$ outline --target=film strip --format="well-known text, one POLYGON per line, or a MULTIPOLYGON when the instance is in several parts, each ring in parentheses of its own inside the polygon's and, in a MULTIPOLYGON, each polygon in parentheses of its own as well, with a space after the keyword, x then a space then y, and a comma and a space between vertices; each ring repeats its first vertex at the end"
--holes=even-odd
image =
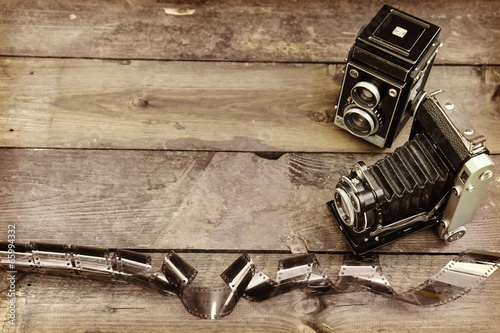
POLYGON ((324 273, 315 256, 311 254, 297 256, 279 261, 276 280, 272 280, 258 269, 247 254, 243 254, 220 275, 227 286, 214 288, 190 286, 198 271, 173 251, 167 254, 159 271, 153 272, 150 255, 121 249, 111 252, 104 248, 38 243, 20 244, 0 243, 0 262, 2 270, 63 276, 69 276, 98 280, 131 283, 154 289, 165 295, 177 295, 188 312, 202 318, 217 319, 230 314, 241 297, 254 301, 262 301, 298 288, 310 294, 324 294, 354 292, 366 290, 401 301, 421 306, 435 306, 453 301, 479 285, 499 268, 500 253, 470 250, 462 253, 451 261, 437 273, 419 286, 401 294, 396 293, 384 276, 377 255, 358 256, 344 255, 343 263, 335 283, 324 273))

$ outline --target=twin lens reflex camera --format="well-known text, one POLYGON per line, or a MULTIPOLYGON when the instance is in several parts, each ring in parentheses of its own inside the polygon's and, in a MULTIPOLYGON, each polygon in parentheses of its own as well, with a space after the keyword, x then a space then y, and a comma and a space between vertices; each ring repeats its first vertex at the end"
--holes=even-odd
POLYGON ((423 91, 435 57, 441 44, 437 39, 440 29, 439 27, 385 5, 365 28, 361 30, 349 52, 339 99, 336 108, 334 123, 354 135, 362 138, 381 148, 390 147, 394 139, 412 115, 416 97, 419 91, 423 91))

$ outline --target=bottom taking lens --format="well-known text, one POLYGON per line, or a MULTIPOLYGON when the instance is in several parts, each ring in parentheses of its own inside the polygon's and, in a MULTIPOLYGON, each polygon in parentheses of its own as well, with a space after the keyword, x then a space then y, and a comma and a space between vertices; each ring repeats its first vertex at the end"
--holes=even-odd
POLYGON ((377 132, 380 126, 379 121, 376 116, 372 111, 365 110, 355 106, 346 108, 344 116, 344 121, 345 125, 350 132, 355 135, 362 137, 368 136, 373 134, 377 132))

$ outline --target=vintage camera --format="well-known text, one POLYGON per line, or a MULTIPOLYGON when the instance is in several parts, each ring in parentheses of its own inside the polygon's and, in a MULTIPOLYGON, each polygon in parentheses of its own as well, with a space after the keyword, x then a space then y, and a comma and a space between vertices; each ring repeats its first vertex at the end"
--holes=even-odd
POLYGON ((401 238, 428 226, 438 225, 439 237, 449 242, 457 240, 465 234, 465 225, 471 222, 482 200, 493 174, 494 165, 485 146, 485 138, 475 130, 444 91, 438 91, 427 96, 422 92, 417 97, 417 109, 411 131, 410 140, 390 154, 368 167, 362 162, 358 162, 349 175, 341 178, 335 189, 334 200, 327 203, 355 254, 362 254, 401 238))
POLYGON ((393 141, 411 116, 412 105, 418 92, 423 91, 434 60, 441 43, 436 39, 441 28, 386 5, 377 14, 367 26, 361 30, 349 52, 340 94, 336 107, 335 124, 351 133, 368 141, 379 147, 390 147, 393 141))

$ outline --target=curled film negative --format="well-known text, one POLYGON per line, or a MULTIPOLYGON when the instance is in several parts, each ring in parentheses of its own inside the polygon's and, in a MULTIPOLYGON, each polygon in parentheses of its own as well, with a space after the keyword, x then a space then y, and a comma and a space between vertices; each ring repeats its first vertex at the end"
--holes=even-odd
POLYGON ((258 269, 247 254, 243 254, 220 275, 227 285, 223 287, 196 287, 191 285, 198 272, 174 251, 167 254, 159 271, 153 272, 150 255, 119 249, 114 252, 101 248, 38 243, 22 244, 0 243, 0 263, 4 272, 30 272, 61 276, 71 276, 98 280, 131 283, 154 289, 165 295, 177 295, 188 312, 201 318, 216 319, 229 315, 241 297, 254 301, 262 301, 298 288, 310 294, 329 294, 353 292, 366 290, 401 301, 421 306, 431 306, 444 304, 455 300, 480 284, 497 269, 500 261, 500 253, 467 250, 451 261, 437 273, 419 286, 401 294, 397 294, 384 276, 377 255, 356 256, 345 254, 340 272, 334 282, 323 272, 315 256, 311 254, 296 256, 279 261, 276 280, 272 280, 258 269))

